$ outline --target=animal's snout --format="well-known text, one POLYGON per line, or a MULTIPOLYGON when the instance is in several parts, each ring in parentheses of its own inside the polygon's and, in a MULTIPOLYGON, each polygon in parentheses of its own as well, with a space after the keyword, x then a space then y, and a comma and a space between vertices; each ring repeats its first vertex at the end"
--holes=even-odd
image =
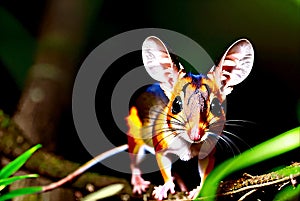
POLYGON ((199 129, 198 125, 195 125, 191 130, 189 135, 190 139, 194 142, 196 142, 200 141, 202 135, 200 134, 202 134, 201 129, 199 129))

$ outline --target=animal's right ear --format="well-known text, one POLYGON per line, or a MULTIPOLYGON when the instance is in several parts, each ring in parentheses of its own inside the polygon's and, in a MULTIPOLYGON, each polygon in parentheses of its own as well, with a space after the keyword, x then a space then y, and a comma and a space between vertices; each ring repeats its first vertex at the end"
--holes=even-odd
POLYGON ((179 71, 178 67, 174 64, 172 60, 168 50, 163 42, 158 38, 154 36, 149 36, 151 37, 146 38, 144 42, 143 41, 142 52, 142 56, 144 65, 146 70, 151 77, 156 80, 160 82, 161 87, 167 94, 171 92, 179 76, 179 71))

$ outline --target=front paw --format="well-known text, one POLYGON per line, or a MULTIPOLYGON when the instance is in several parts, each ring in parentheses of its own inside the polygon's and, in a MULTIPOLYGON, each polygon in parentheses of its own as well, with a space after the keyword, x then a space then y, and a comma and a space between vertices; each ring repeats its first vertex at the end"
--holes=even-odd
POLYGON ((145 181, 140 175, 132 175, 131 183, 133 186, 133 193, 143 194, 141 193, 144 192, 145 192, 148 187, 149 187, 150 183, 149 181, 145 181))
POLYGON ((175 183, 174 185, 173 181, 168 181, 170 182, 167 182, 163 185, 162 185, 155 187, 154 186, 154 190, 152 194, 153 196, 154 194, 154 198, 160 200, 164 199, 162 198, 167 198, 167 194, 169 190, 173 195, 175 192, 175 183))
POLYGON ((198 187, 189 192, 188 198, 191 199, 195 199, 198 195, 200 193, 201 187, 200 186, 196 186, 198 187))

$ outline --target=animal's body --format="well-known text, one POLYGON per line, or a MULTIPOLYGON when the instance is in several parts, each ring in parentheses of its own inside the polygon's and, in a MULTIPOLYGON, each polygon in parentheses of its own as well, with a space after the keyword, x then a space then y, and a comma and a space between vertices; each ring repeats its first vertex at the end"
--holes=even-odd
POLYGON ((142 172, 139 166, 142 156, 143 158, 145 148, 156 156, 158 166, 164 180, 164 184, 155 188, 153 193, 155 197, 160 200, 166 197, 168 192, 175 193, 173 178, 171 174, 171 170, 172 162, 169 157, 169 154, 173 154, 178 155, 181 160, 188 160, 194 157, 198 157, 198 167, 201 180, 199 187, 190 192, 190 197, 197 195, 206 177, 213 168, 214 164, 214 155, 215 146, 222 133, 223 128, 225 121, 225 115, 223 104, 227 95, 231 93, 233 87, 243 81, 249 74, 252 68, 254 57, 253 47, 248 40, 244 39, 239 40, 230 46, 221 59, 217 66, 213 66, 207 74, 200 74, 196 75, 186 72, 184 68, 170 53, 162 41, 156 37, 152 36, 145 39, 142 48, 142 55, 145 68, 149 75, 157 82, 141 91, 131 101, 129 114, 127 118, 128 130, 128 145, 123 145, 112 149, 97 156, 64 178, 58 181, 43 187, 42 192, 48 191, 58 187, 71 180, 97 163, 113 155, 128 149, 131 160, 132 177, 131 181, 134 193, 141 193, 147 189, 150 183, 142 178, 142 172))
POLYGON ((143 60, 145 68, 149 75, 158 82, 148 87, 131 101, 129 115, 127 119, 128 128, 128 144, 131 162, 133 192, 141 193, 149 186, 150 182, 146 181, 142 178, 142 172, 139 167, 140 160, 143 156, 145 148, 152 151, 155 155, 162 175, 165 183, 154 190, 155 197, 160 200, 167 196, 167 192, 175 192, 173 178, 171 174, 171 168, 172 162, 169 157, 169 154, 173 154, 178 155, 181 160, 188 160, 194 157, 198 157, 199 165, 199 172, 201 179, 201 183, 197 189, 191 192, 191 197, 198 193, 205 178, 212 169, 214 165, 214 157, 213 155, 217 141, 222 132, 225 121, 225 112, 222 104, 227 96, 232 90, 233 86, 241 82, 247 77, 251 70, 253 64, 254 54, 252 46, 248 40, 244 39, 237 41, 226 51, 219 64, 215 66, 206 74, 200 74, 196 75, 186 72, 183 66, 171 56, 168 50, 162 41, 156 37, 152 36, 146 39, 143 44, 142 51, 143 60))

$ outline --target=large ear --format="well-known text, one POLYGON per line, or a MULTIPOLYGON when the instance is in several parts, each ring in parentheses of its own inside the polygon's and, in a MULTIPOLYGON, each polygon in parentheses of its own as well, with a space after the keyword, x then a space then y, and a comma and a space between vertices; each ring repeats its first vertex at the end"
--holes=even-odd
POLYGON ((221 91, 225 96, 229 94, 232 90, 234 85, 236 85, 243 81, 249 74, 252 68, 254 60, 254 52, 253 48, 251 44, 248 40, 244 39, 240 39, 231 45, 226 51, 218 65, 218 66, 211 68, 213 69, 209 72, 214 74, 214 78, 220 85, 221 91))
POLYGON ((160 82, 160 85, 163 90, 167 93, 171 92, 179 76, 179 69, 172 61, 171 54, 170 56, 169 52, 163 42, 158 38, 154 36, 149 36, 151 37, 146 38, 144 42, 143 41, 142 52, 142 56, 144 65, 146 70, 151 77, 156 80, 160 82))

